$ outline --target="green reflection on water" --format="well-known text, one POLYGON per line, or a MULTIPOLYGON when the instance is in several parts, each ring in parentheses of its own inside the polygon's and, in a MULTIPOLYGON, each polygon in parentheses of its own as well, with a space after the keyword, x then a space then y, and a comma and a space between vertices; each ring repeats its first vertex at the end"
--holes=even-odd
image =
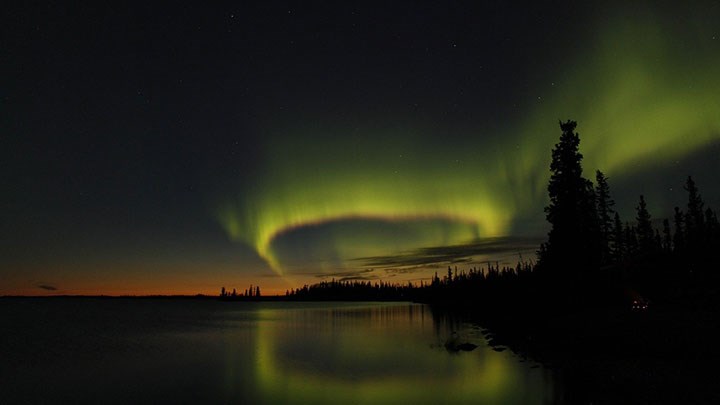
POLYGON ((403 303, 264 303, 175 300, 22 299, 5 301, 0 307, 0 319, 7 320, 0 330, 0 345, 4 350, 0 367, 2 403, 233 403, 256 404, 298 403, 399 403, 404 404, 435 403, 554 403, 554 382, 548 371, 521 362, 509 351, 497 353, 487 348, 479 328, 432 314, 428 307, 403 303), (457 331, 459 342, 469 341, 480 346, 472 352, 449 353, 443 345, 453 331, 457 331))
POLYGON ((490 350, 478 329, 470 326, 438 322, 424 305, 404 304, 317 304, 299 308, 291 306, 258 309, 257 322, 252 363, 258 398, 267 403, 463 403, 473 402, 494 403, 545 403, 552 395, 552 387, 547 384, 547 370, 533 369, 508 352, 500 353, 490 350), (450 336, 456 330, 462 339, 480 345, 473 352, 450 353, 442 345, 450 336))

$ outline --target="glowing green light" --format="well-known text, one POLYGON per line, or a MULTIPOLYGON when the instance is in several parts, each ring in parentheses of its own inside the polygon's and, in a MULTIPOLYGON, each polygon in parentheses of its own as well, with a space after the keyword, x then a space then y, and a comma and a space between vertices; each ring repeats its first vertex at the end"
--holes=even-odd
MULTIPOLYGON (((514 389, 510 382, 520 377, 507 355, 487 350, 478 361, 478 356, 459 359, 448 356, 444 351, 429 352, 419 357, 416 351, 399 352, 394 345, 387 345, 387 330, 403 331, 392 337, 400 341, 410 341, 412 334, 420 331, 432 335, 432 323, 395 316, 391 313, 386 321, 392 322, 393 329, 374 319, 375 324, 370 325, 363 323, 352 328, 343 329, 335 327, 325 332, 333 336, 333 344, 322 345, 323 355, 331 357, 334 364, 349 364, 350 368, 358 366, 358 357, 362 358, 362 365, 378 373, 350 379, 342 377, 342 373, 322 373, 315 369, 307 368, 284 357, 281 348, 300 339, 318 339, 316 335, 308 335, 306 328, 310 329, 314 327, 301 322, 297 329, 290 330, 277 328, 277 323, 263 320, 258 323, 255 357, 257 387, 262 393, 276 402, 315 403, 325 400, 335 403, 340 402, 366 403, 399 402, 426 403, 431 396, 431 402, 443 401, 450 389, 454 400, 462 402, 484 401, 491 402, 512 394, 514 389), (389 358, 404 364, 414 364, 420 373, 405 375, 388 369, 387 362, 389 358), (433 370, 444 363, 446 372, 429 377, 423 370, 433 370), (403 323, 403 328, 397 328, 398 322, 403 323)), ((284 314, 271 310, 261 310, 260 318, 276 318, 284 314)), ((299 316, 291 311, 284 315, 299 316)), ((314 345, 324 343, 313 340, 314 345)))
MULTIPOLYGON (((621 16, 605 19, 596 40, 588 41, 587 54, 569 55, 551 86, 537 86, 543 98, 507 125, 503 134, 464 133, 464 144, 451 144, 439 131, 408 127, 386 129, 345 127, 279 128, 267 139, 263 167, 254 189, 231 197, 217 210, 217 217, 232 239, 248 243, 279 274, 283 274, 283 258, 273 248, 274 240, 295 229, 351 219, 379 219, 398 222, 418 222, 426 224, 425 232, 410 242, 418 246, 435 246, 461 243, 478 238, 509 234, 517 217, 543 217, 550 151, 559 134, 557 120, 572 119, 578 121, 585 170, 590 173, 599 168, 615 179, 649 165, 680 157, 720 138, 720 75, 716 74, 720 61, 717 45, 696 45, 688 50, 687 41, 704 36, 708 27, 692 27, 680 35, 651 17, 641 21, 621 16)), ((358 234, 355 238, 337 238, 333 249, 345 260, 359 254, 372 254, 384 248, 375 244, 360 252, 357 245, 373 244, 358 234)), ((535 101, 537 93, 525 97, 535 101)))
MULTIPOLYGON (((342 157, 341 161, 322 165, 323 172, 314 171, 313 165, 303 169, 283 162, 322 158, 300 145, 293 146, 292 153, 275 153, 282 161, 271 163, 261 188, 249 199, 227 205, 218 215, 231 237, 249 243, 276 271, 281 272, 281 267, 272 251, 272 242, 279 235, 295 228, 333 221, 356 219, 380 219, 392 221, 429 221, 441 219, 458 225, 449 228, 441 237, 431 237, 428 241, 456 243, 479 237, 503 235, 507 229, 513 210, 512 203, 502 201, 499 186, 476 175, 484 170, 476 164, 445 166, 443 160, 429 153, 415 154, 415 162, 404 163, 395 168, 394 156, 399 156, 404 150, 385 151, 381 164, 367 166, 358 156, 355 161, 344 152, 341 144, 331 145, 333 155, 342 157)), ((363 156, 376 157, 383 144, 367 144, 363 156)))

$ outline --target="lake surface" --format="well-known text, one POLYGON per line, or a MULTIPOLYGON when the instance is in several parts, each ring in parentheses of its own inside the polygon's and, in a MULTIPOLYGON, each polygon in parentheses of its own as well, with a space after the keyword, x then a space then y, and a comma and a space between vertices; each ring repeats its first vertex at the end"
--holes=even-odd
POLYGON ((411 404, 472 403, 512 404, 554 403, 557 387, 551 372, 530 361, 525 361, 508 350, 497 352, 488 346, 480 328, 432 313, 426 305, 403 303, 338 303, 226 302, 207 300, 58 298, 54 299, 0 299, 0 349, 2 356, 0 367, 0 402, 95 402, 134 403, 138 402, 273 403, 309 403, 356 404, 401 403, 411 404), (449 352, 444 345, 450 339, 479 345, 474 351, 449 352))

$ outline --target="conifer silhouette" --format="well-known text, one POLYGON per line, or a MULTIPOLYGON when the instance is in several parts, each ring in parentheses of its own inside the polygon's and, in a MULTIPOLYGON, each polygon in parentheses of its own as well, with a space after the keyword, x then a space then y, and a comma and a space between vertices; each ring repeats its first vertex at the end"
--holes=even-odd
POLYGON ((593 183, 583 177, 581 164, 583 156, 579 151, 579 135, 574 132, 577 125, 575 121, 560 122, 562 133, 558 142, 552 152, 552 161, 550 167, 552 173, 548 186, 550 203, 545 209, 547 221, 552 224, 547 243, 541 249, 540 266, 547 268, 553 268, 561 272, 566 272, 572 268, 592 269, 598 266, 600 260, 599 249, 600 241, 593 183))

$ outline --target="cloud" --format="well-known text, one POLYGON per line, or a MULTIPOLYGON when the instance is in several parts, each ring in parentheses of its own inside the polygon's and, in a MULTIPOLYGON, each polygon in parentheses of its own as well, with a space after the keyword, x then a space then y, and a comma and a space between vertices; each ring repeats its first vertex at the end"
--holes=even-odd
POLYGON ((345 271, 330 273, 319 273, 314 276, 320 278, 338 278, 339 281, 367 280, 371 280, 380 279, 379 275, 373 273, 376 271, 373 269, 365 269, 361 270, 357 270, 345 271))
POLYGON ((36 284, 36 288, 37 287, 44 290, 49 291, 57 291, 58 289, 57 287, 49 283, 40 283, 36 284))
POLYGON ((355 261, 369 267, 382 268, 387 272, 400 273, 410 273, 431 267, 438 267, 443 264, 471 263, 480 257, 496 260, 524 253, 532 256, 542 240, 538 238, 508 237, 499 237, 480 240, 472 243, 449 246, 426 247, 399 254, 357 258, 355 261))
MULTIPOLYGON (((427 266, 423 267, 413 267, 391 268, 386 268, 382 270, 387 274, 391 276, 395 276, 398 274, 410 274, 421 271, 431 266, 427 266)), ((436 266, 439 267, 441 266, 436 266)))
POLYGON ((371 275, 373 276, 354 276, 342 277, 338 280, 341 281, 363 281, 376 280, 380 278, 380 277, 376 275, 371 275))

